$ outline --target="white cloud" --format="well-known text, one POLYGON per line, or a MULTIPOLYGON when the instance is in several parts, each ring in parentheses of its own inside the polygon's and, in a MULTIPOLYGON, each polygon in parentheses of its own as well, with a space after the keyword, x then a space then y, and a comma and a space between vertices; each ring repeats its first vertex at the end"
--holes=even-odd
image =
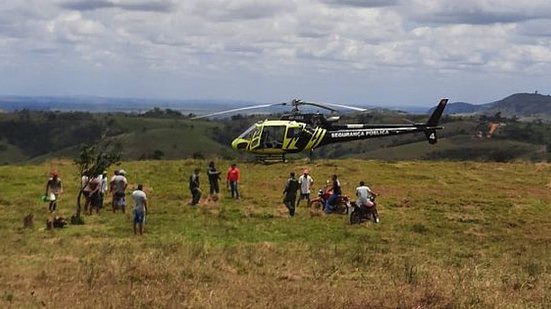
POLYGON ((448 24, 469 24, 480 25, 502 23, 513 23, 542 18, 551 18, 551 6, 549 2, 545 0, 535 0, 521 3, 515 0, 468 0, 458 1, 436 0, 414 0, 412 5, 407 7, 413 14, 413 18, 421 22, 430 22, 448 24))
MULTIPOLYGON (((432 75, 451 80, 473 76, 504 74, 547 80, 551 71, 551 2, 539 0, 522 3, 511 0, 468 0, 457 2, 438 0, 388 1, 372 0, 293 0, 289 1, 219 0, 138 0, 84 0, 28 1, 6 0, 0 4, 0 68, 17 66, 22 70, 66 70, 76 74, 95 76, 99 72, 118 77, 102 95, 117 94, 120 88, 126 93, 151 91, 149 96, 194 97, 211 96, 214 92, 202 92, 198 90, 220 87, 219 93, 249 93, 249 99, 267 100, 266 93, 285 93, 303 81, 299 91, 315 93, 322 87, 327 95, 329 82, 358 85, 359 89, 335 90, 335 97, 353 100, 361 93, 378 93, 385 84, 395 83, 391 78, 403 79, 403 83, 419 84, 405 87, 415 89, 429 85, 432 75), (165 73, 168 93, 158 93, 156 89, 132 89, 138 77, 142 85, 158 84, 155 79, 165 73), (240 92, 229 88, 229 84, 245 87, 240 92), (250 81, 264 81, 261 87, 255 87, 250 81), (181 90, 183 82, 196 86, 181 90), (426 76, 424 85, 418 75, 426 76)), ((28 84, 31 92, 33 83, 41 83, 26 76, 21 85, 28 84)), ((0 74, 0 82, 8 80, 9 76, 0 74)), ((0 88, 0 92, 12 93, 9 89, 0 88)), ((75 85, 75 89, 83 89, 86 85, 75 85)), ((59 89, 68 87, 60 84, 59 89)))
POLYGON ((105 9, 117 9, 131 11, 139 11, 152 12, 169 13, 177 6, 173 0, 96 0, 67 0, 62 2, 58 5, 65 9, 80 11, 89 11, 105 9))
POLYGON ((273 17, 283 12, 293 11, 296 8, 292 1, 267 1, 245 0, 205 0, 203 1, 196 1, 193 9, 193 13, 199 16, 204 16, 211 20, 221 22, 268 18, 273 17))
POLYGON ((80 41, 88 39, 93 39, 104 32, 106 29, 100 22, 83 18, 83 16, 78 12, 72 12, 58 16, 53 20, 47 23, 47 27, 48 31, 62 40, 75 41, 80 41))

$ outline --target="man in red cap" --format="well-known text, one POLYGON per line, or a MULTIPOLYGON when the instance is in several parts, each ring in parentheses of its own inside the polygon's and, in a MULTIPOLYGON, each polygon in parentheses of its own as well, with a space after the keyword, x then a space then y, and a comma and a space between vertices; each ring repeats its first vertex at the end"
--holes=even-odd
POLYGON ((58 176, 58 172, 52 172, 51 177, 52 175, 52 177, 48 179, 48 181, 46 185, 45 196, 47 196, 49 200, 49 210, 51 213, 55 212, 57 205, 57 201, 59 197, 63 192, 63 188, 61 180, 58 176))

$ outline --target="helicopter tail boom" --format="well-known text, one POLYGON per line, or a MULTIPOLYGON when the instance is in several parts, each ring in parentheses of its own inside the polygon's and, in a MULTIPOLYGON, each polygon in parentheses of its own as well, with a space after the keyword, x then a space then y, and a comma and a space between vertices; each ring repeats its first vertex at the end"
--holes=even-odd
POLYGON ((431 144, 436 144, 437 142, 436 130, 443 128, 438 126, 439 122, 444 110, 447 103, 449 99, 441 99, 438 105, 433 112, 430 117, 426 124, 426 128, 424 132, 428 142, 431 144))

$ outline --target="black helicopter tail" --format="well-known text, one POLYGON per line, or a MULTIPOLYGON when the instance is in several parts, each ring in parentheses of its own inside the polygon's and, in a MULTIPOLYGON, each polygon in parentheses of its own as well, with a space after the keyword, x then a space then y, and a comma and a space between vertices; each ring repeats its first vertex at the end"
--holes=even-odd
POLYGON ((447 103, 449 99, 441 99, 438 105, 433 112, 430 117, 426 124, 425 123, 426 128, 424 132, 429 143, 433 144, 437 143, 437 139, 436 132, 437 129, 441 129, 443 128, 438 126, 439 122, 444 110, 447 103))

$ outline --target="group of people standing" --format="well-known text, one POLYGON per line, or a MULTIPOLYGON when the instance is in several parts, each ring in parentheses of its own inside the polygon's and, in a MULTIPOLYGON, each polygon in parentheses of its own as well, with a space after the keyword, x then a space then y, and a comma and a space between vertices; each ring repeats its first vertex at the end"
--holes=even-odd
MULTIPOLYGON (((207 172, 209 183, 209 195, 208 200, 218 201, 220 190, 221 173, 223 172, 216 169, 214 161, 210 161, 208 165, 207 172)), ((239 189, 240 171, 236 164, 232 163, 226 174, 226 185, 230 192, 232 199, 240 199, 239 189)), ((192 199, 189 204, 191 206, 197 205, 201 199, 202 191, 200 188, 200 181, 199 179, 200 169, 196 167, 189 179, 189 187, 192 197, 192 199)))
POLYGON ((124 213, 126 206, 125 192, 128 186, 128 182, 126 178, 126 171, 122 169, 118 170, 115 170, 112 178, 108 181, 107 171, 105 171, 101 174, 94 177, 89 177, 86 172, 81 178, 81 188, 83 196, 85 197, 84 212, 90 215, 95 211, 97 214, 103 208, 105 196, 109 192, 112 196, 111 208, 114 213, 120 210, 124 213))
MULTIPOLYGON (((85 199, 84 212, 90 215, 94 212, 98 213, 103 207, 105 195, 109 192, 112 196, 111 208, 114 213, 120 210, 124 213, 126 208, 126 191, 128 184, 125 171, 121 169, 115 171, 113 177, 107 182, 107 171, 95 177, 81 176, 81 189, 85 199)), ((307 206, 311 203, 310 195, 314 181, 308 169, 303 169, 302 173, 297 179, 295 172, 291 172, 283 190, 284 197, 283 202, 287 208, 291 217, 295 215, 296 209, 302 200, 306 200, 307 206)), ((134 233, 143 233, 145 218, 147 211, 147 196, 143 189, 143 185, 139 184, 136 190, 131 195, 134 201, 133 216, 133 223, 134 233)), ((62 182, 57 172, 53 172, 46 185, 45 197, 49 202, 49 211, 52 213, 56 211, 58 199, 63 192, 62 182)), ((206 171, 209 183, 209 200, 218 201, 220 192, 221 171, 217 170, 214 161, 210 161, 206 171)), ((232 199, 240 199, 239 187, 240 171, 236 164, 232 163, 226 173, 226 183, 232 199)), ((325 191, 331 191, 331 195, 325 201, 324 209, 326 213, 331 213, 334 204, 342 193, 341 184, 336 174, 332 176, 325 191)), ((198 204, 202 195, 199 178, 200 169, 196 167, 189 179, 189 187, 192 197, 189 205, 193 206, 198 204)), ((377 195, 362 180, 356 189, 357 205, 373 206, 370 197, 377 195)))
MULTIPOLYGON (((80 190, 85 199, 84 204, 84 213, 92 215, 94 211, 98 214, 103 207, 106 194, 109 192, 112 196, 111 207, 115 214, 119 209, 125 214, 126 206, 126 191, 128 184, 125 170, 115 170, 112 177, 108 182, 106 170, 101 174, 94 177, 88 177, 85 172, 81 179, 80 190)), ((147 196, 143 189, 143 185, 139 184, 136 190, 133 191, 131 195, 134 201, 133 216, 133 227, 135 235, 138 233, 143 234, 145 219, 145 215, 147 211, 147 196)), ((63 186, 60 178, 57 172, 53 172, 46 185, 45 195, 49 203, 49 213, 55 213, 57 206, 57 202, 61 194, 63 194, 63 186)))

